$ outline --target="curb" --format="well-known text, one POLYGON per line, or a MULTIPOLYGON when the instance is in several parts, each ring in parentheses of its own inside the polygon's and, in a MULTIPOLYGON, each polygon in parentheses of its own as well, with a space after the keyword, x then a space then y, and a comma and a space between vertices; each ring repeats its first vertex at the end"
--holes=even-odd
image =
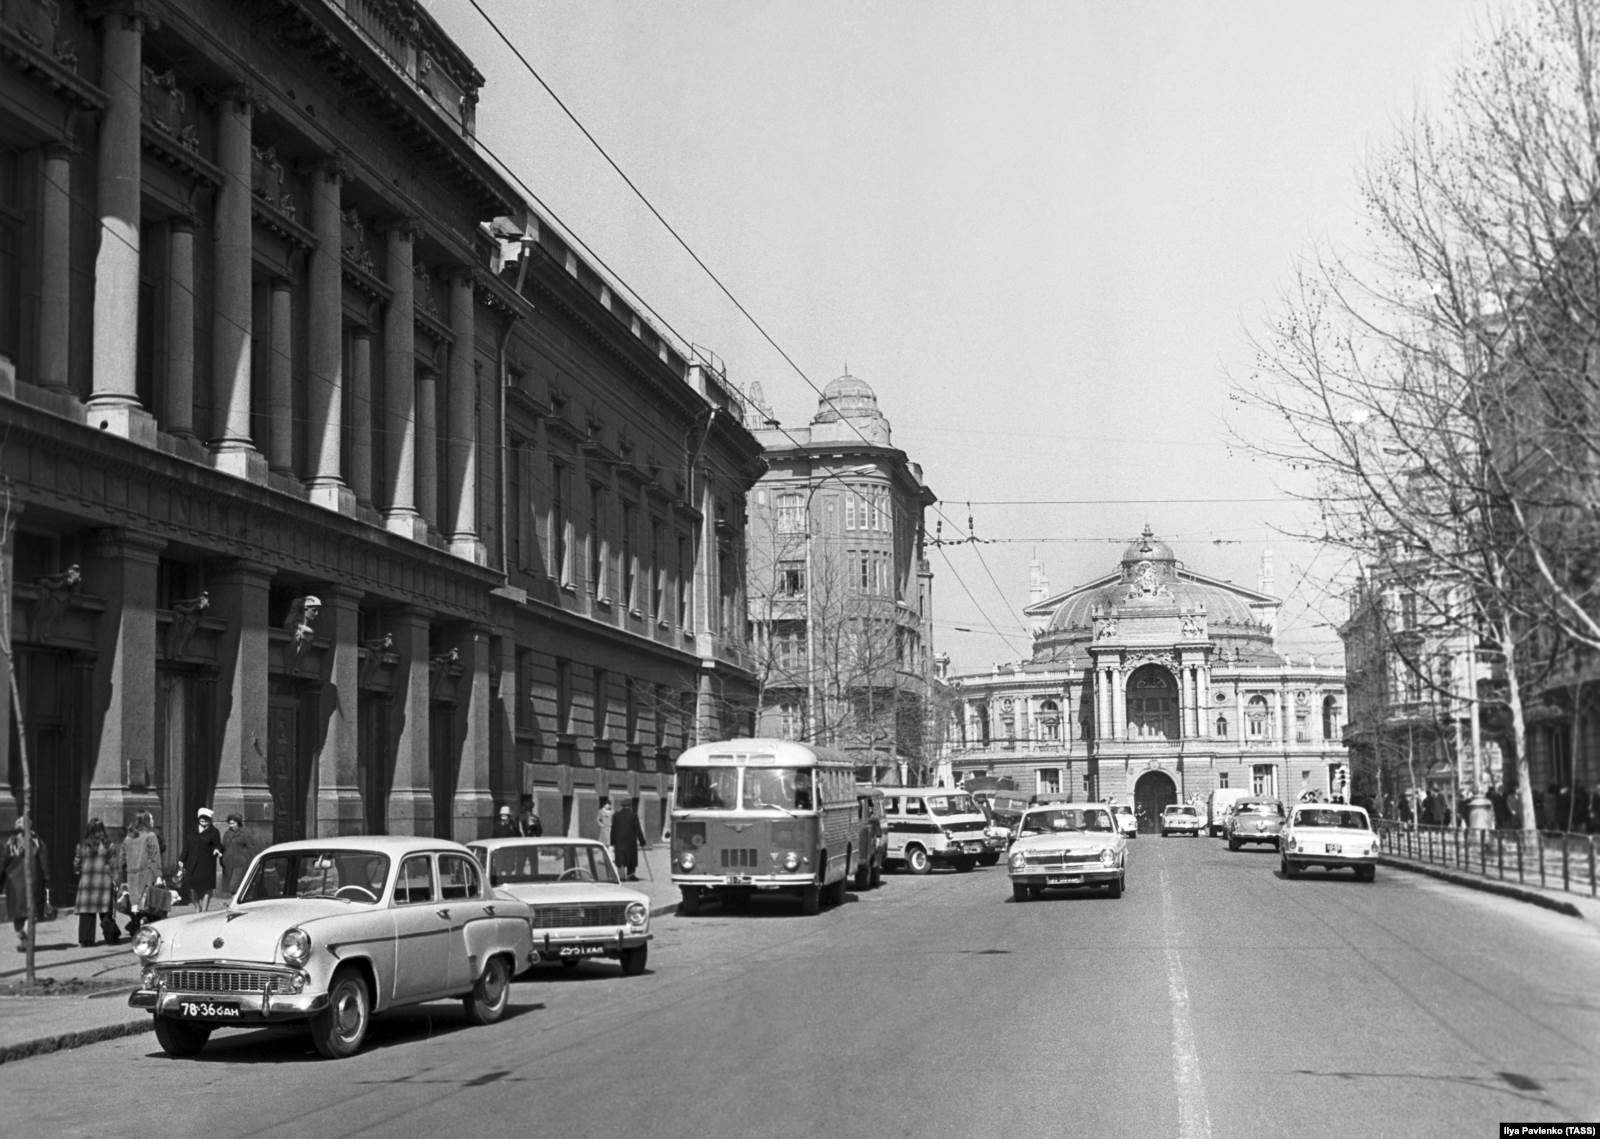
POLYGON ((1414 872, 1455 884, 1533 904, 1572 917, 1584 919, 1587 915, 1574 903, 1519 885, 1468 875, 1429 865, 1380 855, 1379 862, 1387 867, 1414 872))
POLYGON ((0 1047, 0 1065, 108 1040, 145 1033, 153 1030, 154 1017, 148 1017, 104 1026, 76 1031, 0 1047))

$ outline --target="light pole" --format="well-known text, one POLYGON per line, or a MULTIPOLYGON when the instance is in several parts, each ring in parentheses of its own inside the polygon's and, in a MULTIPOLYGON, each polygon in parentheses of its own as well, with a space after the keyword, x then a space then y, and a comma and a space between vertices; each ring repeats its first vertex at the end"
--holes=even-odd
POLYGON ((878 467, 869 465, 862 465, 842 471, 828 471, 819 480, 808 472, 811 486, 805 500, 804 514, 805 534, 804 548, 807 695, 807 715, 809 734, 813 743, 826 742, 820 739, 817 705, 814 556, 813 551, 814 530, 811 512, 814 497, 825 479, 836 479, 853 492, 853 488, 841 482, 845 476, 877 473, 878 467))

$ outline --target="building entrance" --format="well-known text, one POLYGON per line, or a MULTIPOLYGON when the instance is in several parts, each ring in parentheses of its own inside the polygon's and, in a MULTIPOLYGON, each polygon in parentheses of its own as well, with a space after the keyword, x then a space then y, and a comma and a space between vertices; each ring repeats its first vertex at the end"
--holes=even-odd
POLYGON ((1177 802, 1178 798, 1177 789, 1172 777, 1161 771, 1148 771, 1139 777, 1135 785, 1134 800, 1141 833, 1159 833, 1161 812, 1164 808, 1177 802))

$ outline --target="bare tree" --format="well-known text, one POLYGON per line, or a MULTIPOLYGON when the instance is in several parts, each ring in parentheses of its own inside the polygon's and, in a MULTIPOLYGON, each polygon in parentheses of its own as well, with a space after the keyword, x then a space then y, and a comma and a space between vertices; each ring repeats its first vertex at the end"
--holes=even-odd
POLYGON ((9 477, 0 476, 0 658, 4 659, 8 682, 8 698, 11 704, 19 747, 21 786, 23 904, 27 907, 24 979, 29 986, 35 982, 35 948, 37 940, 33 847, 34 839, 32 812, 33 802, 30 765, 27 750, 28 734, 17 676, 12 621, 13 585, 9 571, 10 561, 2 555, 10 546, 15 524, 12 484, 9 477))

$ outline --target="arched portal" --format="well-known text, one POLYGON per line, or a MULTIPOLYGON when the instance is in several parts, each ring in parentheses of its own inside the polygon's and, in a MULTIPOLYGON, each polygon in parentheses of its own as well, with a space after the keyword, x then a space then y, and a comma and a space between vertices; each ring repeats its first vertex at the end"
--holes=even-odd
POLYGON ((1169 670, 1157 664, 1146 664, 1134 670, 1127 680, 1126 694, 1128 739, 1133 740, 1176 740, 1178 736, 1178 690, 1175 678, 1169 670))
POLYGON ((1142 774, 1135 783, 1134 796, 1136 813, 1140 821, 1141 833, 1159 833, 1161 812, 1164 808, 1177 802, 1178 794, 1175 782, 1165 771, 1151 770, 1142 774))

